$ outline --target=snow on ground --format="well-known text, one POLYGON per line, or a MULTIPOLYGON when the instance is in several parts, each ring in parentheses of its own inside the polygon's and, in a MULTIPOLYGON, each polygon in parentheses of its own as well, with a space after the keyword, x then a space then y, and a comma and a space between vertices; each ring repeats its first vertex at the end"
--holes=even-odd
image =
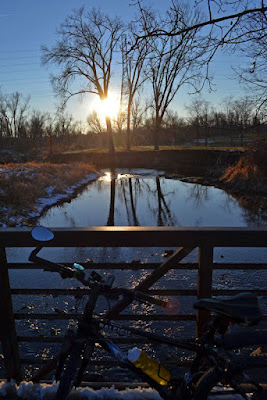
POLYGON ((46 188, 47 196, 43 198, 39 198, 36 203, 36 206, 37 212, 33 212, 28 215, 31 217, 38 217, 45 207, 51 206, 55 204, 63 199, 71 197, 77 188, 91 182, 101 176, 100 174, 94 173, 90 173, 77 183, 71 186, 62 194, 57 194, 53 193, 55 187, 51 186, 50 186, 46 188))
MULTIPOLYGON (((32 212, 28 214, 27 218, 34 218, 40 216, 42 212, 45 208, 49 207, 58 203, 58 202, 71 197, 78 188, 96 179, 102 175, 95 173, 90 173, 85 176, 82 180, 71 186, 62 194, 54 193, 54 187, 50 186, 46 188, 46 196, 42 198, 37 199, 35 207, 36 211, 32 212)), ((4 222, 9 220, 9 225, 16 225, 16 227, 27 225, 27 223, 23 217, 18 215, 14 215, 14 211, 11 206, 2 207, 3 214, 5 214, 5 221, 1 221, 0 219, 0 227, 6 228, 8 225, 4 222)), ((23 173, 28 174, 33 172, 34 167, 30 168, 25 168, 19 172, 23 173)), ((12 174, 12 171, 7 170, 7 168, 0 168, 0 172, 7 174, 12 174)))
MULTIPOLYGON (((161 398, 157 392, 153 389, 145 389, 141 388, 131 389, 127 389, 120 391, 113 388, 102 388, 98 390, 94 390, 86 386, 85 388, 73 389, 69 398, 69 400, 81 399, 98 400, 150 400, 161 400, 161 398)), ((18 385, 14 382, 7 383, 3 381, 0 385, 0 398, 10 398, 15 399, 17 395, 20 399, 35 400, 52 400, 57 390, 58 384, 34 384, 31 382, 22 382, 18 385)))
MULTIPOLYGON (((85 399, 92 400, 163 400, 154 389, 146 388, 127 389, 119 391, 113 387, 109 388, 104 387, 98 390, 87 387, 82 388, 73 389, 69 397, 69 400, 87 400, 85 399)), ((0 382, 0 399, 16 399, 16 398, 28 400, 53 400, 58 387, 58 383, 48 384, 34 384, 31 382, 23 382, 18 385, 14 382, 0 382)), ((213 395, 209 400, 239 400, 241 396, 228 394, 222 396, 221 394, 219 395, 213 395)))

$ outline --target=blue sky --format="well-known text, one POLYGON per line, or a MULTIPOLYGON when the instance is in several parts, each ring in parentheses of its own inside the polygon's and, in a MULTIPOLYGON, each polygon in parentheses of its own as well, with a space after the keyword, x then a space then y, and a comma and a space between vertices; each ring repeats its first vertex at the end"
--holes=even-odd
MULTIPOLYGON (((58 101, 55 97, 49 79, 49 73, 52 69, 42 67, 40 61, 41 45, 52 45, 55 40, 56 29, 68 14, 74 9, 85 5, 89 7, 99 7, 110 15, 117 15, 126 21, 131 19, 134 15, 134 8, 129 5, 130 0, 43 0, 9 0, 0 4, 0 87, 3 93, 11 93, 17 91, 31 96, 30 106, 34 109, 39 109, 43 111, 54 111, 58 101)), ((212 103, 218 103, 227 96, 239 97, 245 93, 234 76, 231 65, 239 66, 244 61, 237 56, 223 55, 218 54, 212 65, 212 70, 216 91, 212 93, 203 92, 203 97, 212 103)), ((70 101, 68 108, 68 112, 72 113, 76 119, 85 121, 88 114, 92 109, 93 99, 91 95, 83 99, 76 98, 70 101)), ((184 114, 184 105, 190 103, 192 96, 188 96, 185 89, 178 93, 172 107, 180 115, 184 114)), ((169 2, 160 0, 153 0, 154 8, 162 9, 162 5, 166 6, 169 2)))

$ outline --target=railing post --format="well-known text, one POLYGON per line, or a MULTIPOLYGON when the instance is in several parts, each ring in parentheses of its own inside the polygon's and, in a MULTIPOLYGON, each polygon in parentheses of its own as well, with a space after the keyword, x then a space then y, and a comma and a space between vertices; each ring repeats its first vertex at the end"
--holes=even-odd
POLYGON ((22 380, 21 379, 21 373, 19 353, 16 331, 13 309, 11 293, 8 270, 6 254, 5 248, 0 248, 0 291, 1 295, 0 308, 0 335, 2 343, 2 348, 4 357, 4 361, 6 373, 6 377, 8 380, 12 378, 18 381, 22 380))
MULTIPOLYGON (((206 244, 199 247, 198 273, 198 284, 197 295, 198 299, 203 298, 207 298, 211 297, 212 287, 213 258, 213 247, 206 244)), ((198 338, 201 331, 203 324, 209 319, 210 315, 209 311, 201 310, 197 310, 197 331, 196 333, 198 338)))

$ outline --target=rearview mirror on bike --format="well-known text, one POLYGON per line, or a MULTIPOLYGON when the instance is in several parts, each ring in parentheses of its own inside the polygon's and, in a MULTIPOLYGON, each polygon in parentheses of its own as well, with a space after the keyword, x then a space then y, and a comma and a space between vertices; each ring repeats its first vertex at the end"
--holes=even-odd
POLYGON ((54 237, 54 236, 53 232, 49 229, 45 227, 41 226, 37 226, 32 229, 31 234, 32 238, 38 241, 39 241, 43 242, 52 240, 54 237))
POLYGON ((41 226, 37 226, 32 229, 31 234, 32 238, 39 242, 41 242, 31 253, 29 257, 29 261, 34 262, 38 262, 38 260, 37 255, 42 248, 43 244, 43 242, 47 242, 53 239, 55 237, 54 236, 53 232, 49 229, 45 227, 41 226))

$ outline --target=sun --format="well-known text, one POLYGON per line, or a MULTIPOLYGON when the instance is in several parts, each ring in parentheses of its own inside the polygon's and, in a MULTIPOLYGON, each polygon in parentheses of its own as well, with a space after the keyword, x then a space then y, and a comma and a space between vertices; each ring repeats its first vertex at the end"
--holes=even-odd
POLYGON ((116 118, 120 110, 120 101, 119 96, 111 92, 106 99, 102 100, 99 99, 101 98, 97 98, 94 103, 94 109, 100 117, 104 118, 109 117, 112 119, 116 118))

